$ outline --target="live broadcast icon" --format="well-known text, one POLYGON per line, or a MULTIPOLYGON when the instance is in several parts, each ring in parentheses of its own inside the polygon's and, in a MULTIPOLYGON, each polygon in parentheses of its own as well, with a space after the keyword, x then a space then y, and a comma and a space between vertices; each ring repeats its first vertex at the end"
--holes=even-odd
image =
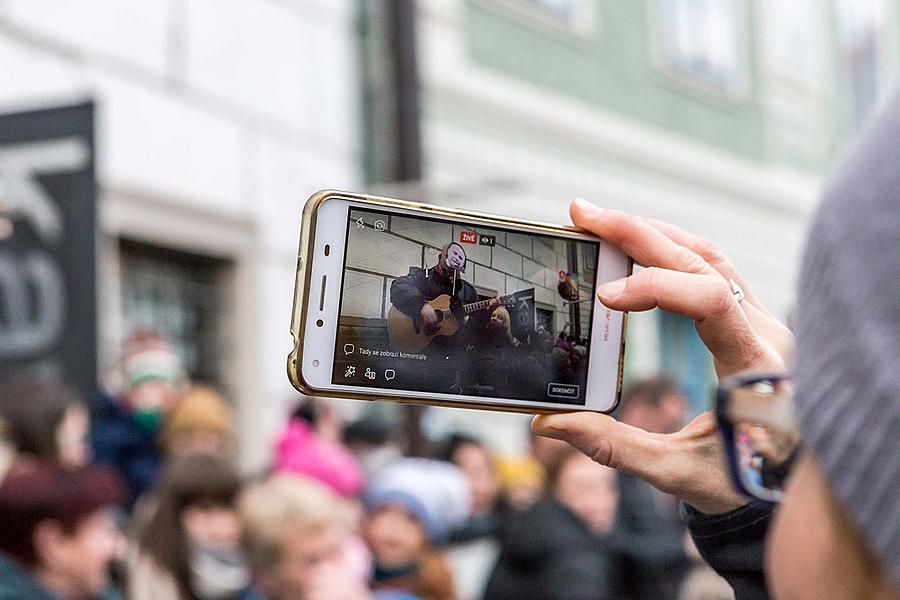
POLYGON ((496 237, 492 235, 480 234, 479 237, 479 245, 493 247, 496 243, 496 237))
POLYGON ((478 244, 478 236, 477 232, 473 231, 460 231, 460 242, 468 244, 478 244))

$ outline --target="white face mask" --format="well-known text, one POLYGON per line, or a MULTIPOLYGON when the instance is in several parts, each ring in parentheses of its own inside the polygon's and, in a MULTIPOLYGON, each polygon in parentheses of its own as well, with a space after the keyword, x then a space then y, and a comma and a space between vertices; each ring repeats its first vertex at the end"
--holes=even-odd
POLYGON ((222 600, 234 597, 249 584, 250 578, 248 570, 241 555, 237 549, 219 550, 196 546, 191 549, 190 567, 191 577, 191 588, 195 595, 203 600, 222 600))

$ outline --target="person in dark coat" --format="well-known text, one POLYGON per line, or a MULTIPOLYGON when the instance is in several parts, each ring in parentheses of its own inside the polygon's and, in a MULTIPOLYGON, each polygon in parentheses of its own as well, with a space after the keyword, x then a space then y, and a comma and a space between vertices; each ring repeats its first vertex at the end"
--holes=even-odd
POLYGON ((614 521, 618 495, 614 471, 595 463, 571 447, 558 456, 548 472, 550 491, 546 496, 508 522, 501 536, 501 549, 498 561, 490 577, 484 596, 485 600, 609 600, 621 598, 621 562, 615 539, 610 534, 614 521))
POLYGON ((126 341, 122 364, 123 392, 119 397, 103 397, 96 412, 91 432, 91 442, 96 462, 110 467, 117 471, 127 483, 126 507, 130 509, 139 497, 152 486, 160 472, 163 460, 159 434, 162 422, 177 402, 186 378, 181 361, 166 339, 154 333, 138 332, 126 341))
MULTIPOLYGON (((626 591, 633 600, 656 600, 662 598, 676 598, 682 583, 690 570, 691 562, 685 550, 687 531, 680 517, 678 498, 660 491, 641 479, 624 473, 618 473, 620 498, 616 530, 626 556, 626 591)), ((621 421, 652 433, 671 434, 682 427, 686 411, 686 402, 675 382, 666 377, 653 377, 633 383, 627 390, 617 412, 621 421)))
POLYGON ((450 242, 442 248, 437 264, 430 268, 410 267, 407 275, 396 278, 391 284, 390 295, 391 304, 401 312, 412 319, 418 331, 431 335, 440 329, 440 316, 428 302, 442 295, 451 296, 450 310, 461 327, 453 336, 437 335, 425 349, 425 353, 441 360, 442 366, 422 369, 416 364, 415 379, 424 383, 427 389, 445 392, 462 393, 464 385, 462 378, 469 373, 461 373, 462 363, 459 358, 469 343, 473 331, 482 330, 491 311, 498 303, 493 303, 484 311, 474 312, 468 320, 463 305, 479 302, 479 296, 473 285, 461 277, 466 271, 467 257, 460 243, 450 242))

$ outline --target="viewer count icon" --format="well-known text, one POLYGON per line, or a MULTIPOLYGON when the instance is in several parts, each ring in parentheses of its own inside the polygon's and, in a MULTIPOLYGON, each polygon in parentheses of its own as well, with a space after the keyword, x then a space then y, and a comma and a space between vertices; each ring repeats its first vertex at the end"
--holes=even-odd
POLYGON ((367 379, 374 380, 376 376, 376 373, 371 368, 367 368, 364 374, 364 375, 367 379))

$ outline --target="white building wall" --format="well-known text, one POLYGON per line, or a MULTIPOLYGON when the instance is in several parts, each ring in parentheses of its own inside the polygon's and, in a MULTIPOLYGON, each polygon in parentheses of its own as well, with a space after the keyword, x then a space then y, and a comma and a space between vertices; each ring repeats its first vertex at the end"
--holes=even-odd
POLYGON ((93 98, 98 104, 97 151, 101 219, 105 240, 101 245, 101 354, 106 368, 114 359, 121 332, 117 296, 115 237, 125 235, 154 243, 234 260, 232 347, 234 382, 241 419, 242 461, 247 468, 262 465, 273 428, 278 425, 291 392, 283 363, 290 348, 289 321, 301 206, 308 195, 321 187, 360 188, 360 138, 357 46, 353 0, 79 0, 3 0, 0 4, 0 111, 22 110, 93 98))

